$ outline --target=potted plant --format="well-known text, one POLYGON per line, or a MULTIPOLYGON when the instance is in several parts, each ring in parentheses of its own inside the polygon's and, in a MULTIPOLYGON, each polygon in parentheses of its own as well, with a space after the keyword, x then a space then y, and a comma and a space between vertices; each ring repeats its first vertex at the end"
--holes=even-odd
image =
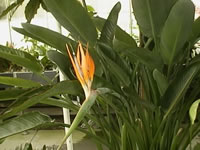
MULTIPOLYGON (((55 68, 53 63, 47 58, 46 51, 51 48, 50 47, 35 40, 27 37, 24 37, 23 42, 24 40, 25 44, 29 44, 29 46, 25 46, 18 48, 18 49, 28 53, 35 57, 36 59, 40 61, 41 64, 44 71, 43 72, 45 73, 43 73, 46 78, 46 79, 53 80, 56 82, 57 82, 56 78, 57 72, 54 68, 55 68)), ((46 81, 42 78, 36 74, 30 71, 23 67, 13 63, 13 62, 3 58, 0 59, 2 66, 1 64, 0 76, 4 76, 20 78, 24 79, 31 80, 38 82, 42 84, 47 84, 47 81, 46 81)), ((6 85, 1 84, 1 88, 2 88, 11 87, 6 85)), ((8 49, 9 47, 12 48, 13 48, 13 46, 11 47, 7 44, 8 49)))

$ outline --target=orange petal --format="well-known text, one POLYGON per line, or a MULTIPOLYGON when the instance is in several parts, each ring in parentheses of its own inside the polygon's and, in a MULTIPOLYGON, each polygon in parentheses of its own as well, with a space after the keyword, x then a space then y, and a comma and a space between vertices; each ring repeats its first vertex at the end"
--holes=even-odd
POLYGON ((81 68, 83 75, 83 77, 86 83, 88 82, 88 70, 89 70, 87 62, 83 48, 81 44, 82 43, 79 43, 79 47, 81 55, 81 68))
POLYGON ((68 45, 66 43, 67 50, 71 61, 76 75, 81 84, 84 85, 85 83, 82 77, 81 76, 80 72, 79 74, 79 69, 76 67, 79 67, 75 65, 77 64, 75 63, 73 58, 70 52, 68 45))
POLYGON ((95 65, 93 60, 88 51, 88 48, 86 51, 86 58, 89 70, 88 74, 89 73, 88 75, 91 81, 93 80, 93 78, 95 70, 95 65))
POLYGON ((77 54, 76 55, 79 66, 81 66, 81 59, 79 45, 77 49, 77 54))

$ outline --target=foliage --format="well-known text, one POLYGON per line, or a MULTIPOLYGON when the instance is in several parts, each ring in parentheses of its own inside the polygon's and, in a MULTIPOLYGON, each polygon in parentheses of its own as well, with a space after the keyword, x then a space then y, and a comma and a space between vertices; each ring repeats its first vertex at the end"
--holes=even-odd
POLYGON ((13 13, 17 10, 20 5, 25 1, 23 0, 16 0, 15 2, 9 5, 6 9, 1 12, 0 17, 1 18, 6 15, 10 12, 13 11, 13 13))
POLYGON ((20 47, 19 49, 27 52, 34 56, 35 58, 39 60, 45 70, 53 70, 53 68, 55 68, 54 64, 47 58, 47 54, 46 54, 48 50, 52 49, 51 47, 46 44, 44 44, 33 39, 29 37, 26 37, 26 35, 22 41, 27 45, 24 47, 20 47))
MULTIPOLYGON (((25 16, 28 23, 29 21, 29 24, 34 17, 36 13, 37 15, 37 10, 38 10, 40 6, 45 10, 47 11, 47 9, 43 1, 44 0, 29 0, 29 1, 26 6, 25 9, 25 16)), ((17 9, 21 7, 20 6, 26 1, 22 0, 17 0, 13 2, 6 8, 6 9, 1 12, 0 17, 1 18, 11 12, 11 14, 10 18, 11 18, 17 9)))
POLYGON ((17 117, 11 120, 8 120, 1 124, 0 130, 1 132, 0 139, 5 138, 11 135, 13 135, 30 129, 37 128, 38 128, 48 123, 52 122, 52 120, 47 116, 38 112, 30 112, 17 117))
POLYGON ((41 65, 37 59, 30 54, 26 52, 16 49, 7 47, 6 46, 0 45, 0 50, 1 58, 3 58, 13 62, 14 63, 24 67, 34 72, 42 72, 42 68, 43 69, 41 65))
MULTIPOLYGON (((89 44, 89 51, 95 62, 96 70, 92 89, 97 91, 100 90, 106 91, 100 93, 90 111, 92 113, 87 113, 83 120, 91 136, 95 137, 95 142, 99 150, 101 150, 103 145, 112 150, 123 150, 127 149, 144 150, 157 150, 161 149, 178 150, 186 149, 189 145, 191 140, 196 136, 200 129, 200 122, 193 120, 197 117, 193 115, 193 119, 192 124, 187 118, 190 107, 195 100, 199 99, 200 92, 199 87, 200 78, 199 75, 200 64, 199 57, 191 58, 190 55, 192 48, 197 41, 200 29, 196 25, 199 19, 194 20, 194 4, 189 0, 155 0, 151 1, 141 0, 132 0, 133 7, 135 16, 140 28, 141 34, 139 46, 136 43, 134 39, 117 25, 118 15, 122 4, 117 3, 111 11, 107 19, 102 18, 89 15, 85 8, 77 1, 71 0, 44 0, 44 4, 61 25, 69 31, 71 36, 70 38, 48 29, 27 23, 23 24, 21 28, 13 28, 17 31, 25 35, 45 43, 57 49, 59 51, 47 51, 48 56, 55 62, 65 75, 66 81, 51 85, 29 88, 23 93, 15 97, 15 95, 10 95, 14 101, 13 105, 3 112, 0 118, 3 122, 13 116, 18 112, 38 103, 45 103, 51 105, 68 108, 76 112, 79 110, 79 106, 73 104, 74 97, 79 95, 81 100, 84 99, 80 85, 74 80, 74 74, 68 59, 62 63, 58 58, 68 58, 65 46, 67 42, 74 50, 79 40, 84 45, 89 44), (93 121, 98 130, 89 124, 88 120, 93 121), (62 97, 58 94, 68 94, 62 97), (160 8, 158 13, 156 8, 160 8), (58 57, 52 57, 53 54, 58 57), (54 96, 57 98, 50 98, 54 96)), ((12 62, 17 60, 14 58, 29 59, 14 50, 4 51, 0 47, 0 52, 7 54, 12 62)), ((8 95, 0 99, 1 101, 8 100, 8 95)), ((12 88, 3 92, 11 93, 12 88)), ((31 68, 27 65, 31 69, 36 72, 36 68, 31 68)), ((23 87, 18 92, 25 90, 23 87)), ((38 65, 35 61, 34 65, 38 65)))
MULTIPOLYGON (((0 68, 0 72, 9 72, 18 71, 22 70, 22 67, 6 59, 2 58, 0 58, 0 64, 1 64, 0 68)), ((6 46, 12 48, 13 48, 13 45, 8 43, 7 41, 6 46)))
POLYGON ((19 71, 23 68, 22 67, 12 63, 12 62, 6 59, 2 58, 0 58, 0 64, 1 64, 0 68, 0 72, 8 72, 19 71))
MULTIPOLYGON (((46 44, 44 44, 38 41, 31 38, 25 36, 22 40, 23 43, 24 41, 25 46, 23 46, 17 49, 16 50, 20 52, 21 51, 29 53, 29 54, 26 55, 30 55, 31 53, 31 57, 33 56, 37 60, 40 62, 41 66, 44 70, 53 70, 55 67, 55 65, 48 59, 47 54, 46 54, 48 50, 52 49, 51 47, 46 44)), ((15 61, 9 61, 7 57, 7 59, 5 59, 6 55, 4 58, 0 58, 1 65, 0 72, 6 72, 23 71, 30 68, 27 67, 25 68, 21 67, 19 62, 18 64, 20 65, 17 65, 15 61)), ((6 45, 7 47, 12 48, 14 47, 12 46, 6 45)))

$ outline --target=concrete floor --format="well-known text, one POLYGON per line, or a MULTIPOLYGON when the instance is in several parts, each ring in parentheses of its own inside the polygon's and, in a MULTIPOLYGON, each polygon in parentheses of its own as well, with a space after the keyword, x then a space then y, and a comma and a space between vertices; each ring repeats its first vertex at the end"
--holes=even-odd
MULTIPOLYGON (((40 130, 37 132, 33 130, 32 130, 25 133, 23 133, 12 136, 8 138, 1 144, 0 145, 0 150, 15 150, 16 147, 27 142, 31 142, 34 149, 35 150, 41 150, 44 144, 45 145, 49 147, 52 147, 56 145, 59 145, 64 135, 64 130, 40 130)), ((84 138, 85 135, 82 133, 78 131, 73 132, 73 136, 74 150, 97 150, 96 147, 96 146, 92 140, 93 139, 84 138)), ((50 149, 48 150, 54 150, 52 149, 54 148, 50 149)))

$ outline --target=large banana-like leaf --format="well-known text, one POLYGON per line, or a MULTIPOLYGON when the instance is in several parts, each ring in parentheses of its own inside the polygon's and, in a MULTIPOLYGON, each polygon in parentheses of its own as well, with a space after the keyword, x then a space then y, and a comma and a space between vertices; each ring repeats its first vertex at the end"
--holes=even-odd
POLYGON ((183 97, 189 86, 191 82, 195 76, 199 69, 199 62, 187 67, 184 71, 178 73, 175 79, 171 83, 168 87, 161 100, 161 105, 164 109, 166 112, 165 117, 167 117, 173 110, 177 105, 183 97))
POLYGON ((23 66, 31 71, 36 72, 42 72, 43 69, 41 65, 38 60, 34 59, 36 58, 34 57, 28 53, 23 51, 7 47, 0 45, 0 57, 1 57, 19 65, 23 66))
POLYGON ((160 35, 160 33, 172 6, 178 0, 132 0, 132 5, 134 12, 134 14, 138 24, 139 24, 139 27, 144 35, 155 38, 160 35))
POLYGON ((84 42, 89 42, 89 43, 92 47, 96 42, 97 36, 97 32, 95 27, 93 23, 86 10, 81 6, 80 2, 79 2, 75 0, 44 0, 44 2, 46 5, 48 9, 62 26, 68 30, 76 40, 80 40, 84 42))
POLYGON ((38 41, 43 42, 43 43, 47 44, 49 43, 45 43, 46 42, 41 39, 31 34, 25 30, 26 29, 16 27, 12 27, 12 29, 19 33, 24 35, 25 36, 30 37, 38 41))
POLYGON ((110 13, 105 23, 101 32, 100 41, 101 42, 107 44, 108 44, 111 48, 113 44, 113 40, 114 38, 115 32, 117 25, 118 15, 121 8, 121 5, 119 1, 113 8, 110 13))
POLYGON ((14 86, 19 87, 26 88, 39 87, 40 85, 40 83, 32 81, 33 80, 26 80, 21 78, 17 78, 2 76, 0 76, 0 83, 3 84, 14 86))
POLYGON ((14 118, 8 120, 2 123, 0 123, 0 139, 5 138, 12 135, 28 130, 39 127, 52 122, 51 118, 45 115, 38 112, 30 112, 14 118))
POLYGON ((165 63, 169 65, 169 69, 170 68, 174 61, 178 59, 178 56, 182 55, 183 53, 182 49, 189 37, 191 33, 192 26, 194 18, 194 4, 189 0, 179 0, 173 7, 170 12, 169 16, 167 19, 162 32, 161 35, 161 49, 160 53, 165 63))
POLYGON ((23 94, 29 90, 29 89, 14 88, 10 89, 2 90, 0 92, 0 101, 3 101, 16 99, 23 94))
POLYGON ((23 110, 29 107, 38 103, 44 99, 48 98, 49 97, 57 95, 64 94, 80 95, 82 93, 82 89, 80 85, 77 81, 63 81, 54 85, 43 86, 35 89, 33 89, 32 93, 27 95, 21 96, 16 103, 11 106, 13 107, 9 107, 7 111, 3 114, 0 117, 0 119, 4 119, 14 115, 23 110))
POLYGON ((24 23, 23 25, 22 23, 23 29, 17 28, 12 28, 15 30, 20 33, 33 38, 49 45, 57 49, 63 53, 66 53, 66 43, 70 44, 74 47, 76 42, 62 35, 61 34, 46 28, 35 25, 30 24, 28 23, 24 23))
MULTIPOLYGON (((126 32, 123 30, 118 26, 116 28, 115 34, 115 38, 116 40, 121 42, 130 47, 137 47, 136 41, 126 32)), ((95 17, 94 16, 93 21, 100 32, 101 31, 102 31, 104 25, 106 21, 106 19, 99 17, 95 17)))

